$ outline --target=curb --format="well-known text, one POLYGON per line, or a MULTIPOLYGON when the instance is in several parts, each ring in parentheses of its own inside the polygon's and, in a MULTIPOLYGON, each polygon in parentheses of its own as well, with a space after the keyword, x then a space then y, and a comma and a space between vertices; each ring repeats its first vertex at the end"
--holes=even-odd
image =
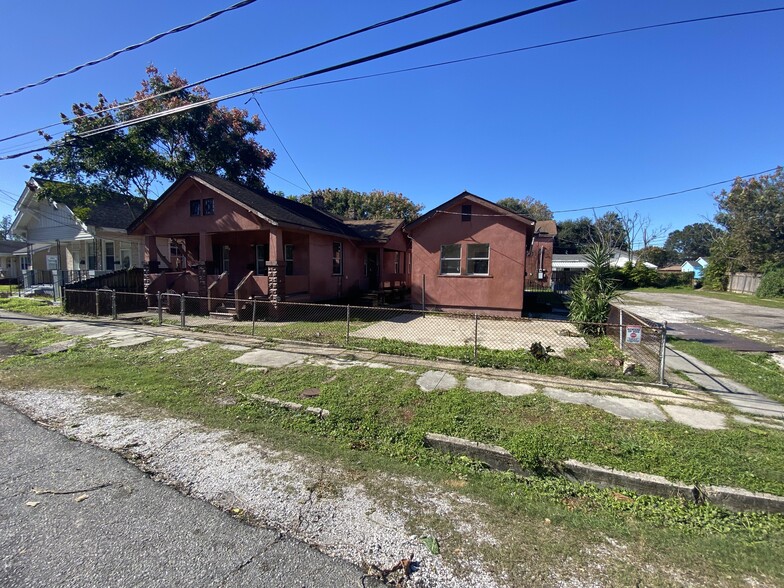
MULTIPOLYGON (((617 470, 575 460, 566 460, 557 469, 555 474, 575 482, 591 484, 601 488, 619 487, 643 494, 671 498, 675 497, 698 504, 708 503, 738 512, 747 511, 757 511, 772 514, 784 514, 784 497, 766 493, 760 493, 732 487, 691 485, 673 482, 661 476, 642 473, 617 470)), ((534 473, 523 469, 517 460, 505 448, 428 432, 425 436, 425 445, 441 451, 469 457, 480 461, 492 470, 513 472, 523 477, 535 477, 534 473)))

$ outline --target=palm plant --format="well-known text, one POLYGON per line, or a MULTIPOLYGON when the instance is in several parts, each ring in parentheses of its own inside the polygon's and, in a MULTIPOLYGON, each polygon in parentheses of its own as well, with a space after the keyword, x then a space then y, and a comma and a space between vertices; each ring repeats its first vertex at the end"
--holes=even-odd
POLYGON ((580 330, 586 333, 600 335, 604 330, 602 324, 606 323, 610 310, 610 303, 617 295, 618 281, 614 279, 611 266, 612 254, 608 246, 601 243, 597 243, 590 246, 585 254, 588 264, 588 270, 573 281, 568 306, 570 320, 580 324, 580 330))

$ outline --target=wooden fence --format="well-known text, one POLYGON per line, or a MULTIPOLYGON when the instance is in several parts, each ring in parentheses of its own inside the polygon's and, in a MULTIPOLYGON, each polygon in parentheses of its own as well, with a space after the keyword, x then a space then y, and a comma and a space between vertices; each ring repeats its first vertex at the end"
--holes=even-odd
POLYGON ((762 274, 754 273, 739 272, 737 273, 731 273, 728 284, 728 292, 746 294, 755 294, 760 284, 762 274))

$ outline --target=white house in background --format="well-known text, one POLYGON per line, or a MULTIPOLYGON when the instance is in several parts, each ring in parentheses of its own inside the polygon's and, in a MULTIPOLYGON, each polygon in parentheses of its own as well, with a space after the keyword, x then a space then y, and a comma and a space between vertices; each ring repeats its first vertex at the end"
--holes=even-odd
MULTIPOLYGON (((553 283, 556 284, 556 289, 568 289, 572 279, 588 269, 589 263, 586 256, 582 254, 554 254, 552 260, 552 267, 553 283)), ((613 267, 622 268, 630 261, 630 253, 614 247, 611 251, 611 257, 610 265, 613 267)), ((643 262, 644 266, 651 269, 657 269, 658 266, 648 262, 643 262)))
POLYGON ((128 235, 126 228, 144 210, 140 200, 119 195, 95 207, 85 219, 78 218, 68 206, 47 198, 40 199, 36 193, 47 180, 32 178, 27 183, 15 207, 16 217, 11 228, 11 233, 25 242, 17 244, 14 255, 19 259, 19 270, 99 270, 110 271, 132 267, 140 267, 143 259, 143 239, 128 235))
POLYGON ((0 281, 4 280, 17 279, 19 275, 19 258, 14 255, 14 252, 23 244, 18 241, 6 240, 0 240, 0 281))

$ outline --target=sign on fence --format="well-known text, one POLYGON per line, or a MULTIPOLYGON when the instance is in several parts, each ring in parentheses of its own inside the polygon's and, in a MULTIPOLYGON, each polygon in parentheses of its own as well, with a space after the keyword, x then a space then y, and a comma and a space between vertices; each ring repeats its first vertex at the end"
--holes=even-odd
POLYGON ((642 327, 634 325, 626 325, 626 337, 625 341, 628 343, 638 344, 641 342, 642 332, 642 327))

